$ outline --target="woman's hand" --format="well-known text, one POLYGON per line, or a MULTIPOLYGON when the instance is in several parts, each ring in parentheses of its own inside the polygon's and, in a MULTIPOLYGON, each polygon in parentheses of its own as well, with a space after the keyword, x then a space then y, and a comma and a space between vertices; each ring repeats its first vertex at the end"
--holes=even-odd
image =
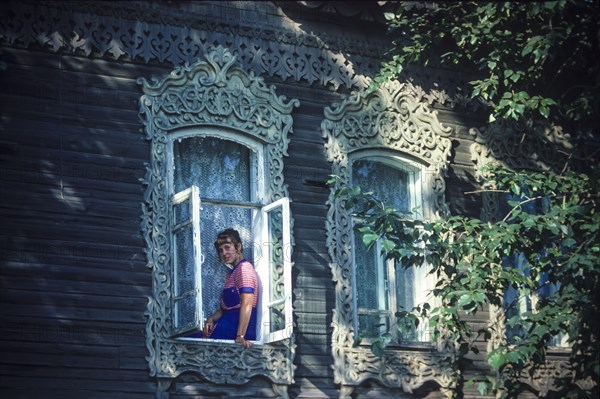
POLYGON ((222 314, 222 310, 220 308, 212 314, 205 322, 203 328, 203 334, 205 338, 210 336, 212 333, 214 329, 216 321, 217 321, 221 318, 222 314))
POLYGON ((236 343, 240 343, 241 344, 247 349, 251 347, 252 345, 253 344, 249 341, 245 340, 244 336, 238 335, 235 340, 236 343))
POLYGON ((205 337, 209 337, 212 332, 213 332, 215 323, 213 319, 211 318, 209 318, 205 321, 203 330, 204 336, 205 337))

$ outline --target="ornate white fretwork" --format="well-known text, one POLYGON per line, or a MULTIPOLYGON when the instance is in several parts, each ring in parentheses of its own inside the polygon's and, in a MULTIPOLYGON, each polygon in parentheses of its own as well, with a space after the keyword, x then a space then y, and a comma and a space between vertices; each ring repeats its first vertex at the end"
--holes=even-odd
POLYGON ((148 267, 152 270, 153 286, 146 313, 148 319, 146 330, 150 374, 162 381, 159 387, 164 394, 165 379, 172 379, 183 373, 195 373, 205 380, 216 383, 244 384, 253 376, 265 376, 277 385, 288 385, 293 382, 295 344, 292 338, 276 344, 255 345, 250 349, 244 349, 241 345, 219 344, 204 341, 173 339, 171 332, 171 319, 172 265, 169 240, 169 214, 167 184, 166 145, 168 135, 178 129, 196 126, 212 126, 229 129, 252 137, 265 145, 270 169, 266 202, 287 196, 287 188, 283 176, 283 157, 287 155, 288 135, 292 130, 292 109, 300 103, 296 100, 286 101, 285 97, 276 95, 274 87, 267 87, 262 79, 236 66, 236 58, 225 49, 219 48, 207 55, 206 61, 176 69, 164 79, 140 80, 145 94, 141 97, 140 114, 145 124, 146 138, 151 141, 151 159, 144 181, 147 187, 144 198, 142 228, 147 247, 148 267))
POLYGON ((330 265, 334 280, 336 301, 333 313, 333 334, 332 338, 335 382, 342 385, 341 394, 349 396, 353 388, 367 379, 374 379, 389 387, 401 388, 408 393, 429 381, 435 381, 444 389, 451 385, 453 371, 445 360, 451 353, 434 350, 405 350, 397 348, 389 348, 381 359, 373 355, 370 348, 353 345, 355 341, 352 279, 351 216, 340 198, 333 196, 334 190, 349 183, 349 156, 353 151, 368 150, 391 150, 412 158, 426 167, 425 173, 431 185, 432 198, 425 199, 433 202, 434 217, 443 217, 449 215, 449 209, 445 201, 445 182, 444 177, 451 146, 451 129, 440 125, 435 111, 431 111, 426 104, 417 100, 408 86, 393 80, 372 93, 365 92, 354 94, 343 102, 325 110, 325 119, 322 124, 328 158, 332 163, 332 172, 340 178, 330 192, 327 222, 327 244, 332 261, 330 265))
MULTIPOLYGON (((124 2, 88 1, 54 1, 42 2, 15 1, 0 3, 0 45, 15 48, 42 48, 50 52, 113 60, 164 64, 176 66, 195 62, 218 46, 228 47, 241 67, 259 74, 316 86, 350 90, 363 89, 369 85, 371 76, 378 71, 381 59, 391 45, 386 38, 346 31, 342 34, 320 28, 321 23, 311 27, 291 20, 274 2, 230 2, 224 1, 182 2, 161 2, 131 1, 124 2)), ((407 87, 429 104, 449 108, 459 106, 480 107, 479 103, 468 99, 466 87, 460 90, 467 78, 455 76, 441 70, 410 68, 401 76, 412 81, 407 87)), ((281 6, 292 7, 292 2, 279 2, 281 6)), ((350 12, 349 7, 344 7, 345 12, 350 12)))

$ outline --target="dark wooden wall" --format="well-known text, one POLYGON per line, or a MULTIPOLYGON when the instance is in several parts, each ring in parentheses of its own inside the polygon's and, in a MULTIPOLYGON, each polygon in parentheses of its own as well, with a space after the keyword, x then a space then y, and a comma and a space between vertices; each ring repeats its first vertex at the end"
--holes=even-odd
MULTIPOLYGON (((26 49, 6 45, 0 48, 0 218, 3 227, 0 233, 0 396, 4 398, 152 398, 156 387, 147 370, 144 313, 151 286, 140 229, 143 188, 139 180, 143 177, 150 153, 149 144, 143 137, 138 102, 142 92, 135 79, 168 74, 172 66, 70 55, 33 46, 26 49)), ((324 185, 330 170, 324 150, 320 127, 324 108, 342 99, 346 91, 265 77, 267 83, 276 85, 278 93, 300 100, 301 106, 294 111, 294 126, 285 169, 294 220, 294 314, 297 349, 295 383, 290 389, 290 397, 338 397, 331 367, 331 317, 334 306, 333 285, 328 264, 325 228, 327 189, 324 185)), ((453 112, 441 110, 440 120, 457 127, 453 164, 448 177, 448 196, 454 212, 478 214, 479 202, 461 195, 474 183, 468 148, 470 140, 465 128, 471 124, 453 112)), ((268 383, 258 381, 252 389, 228 387, 214 389, 214 396, 251 394, 255 397, 271 395, 268 383)), ((207 388, 184 377, 172 390, 172 397, 202 397, 207 388)), ((390 394, 376 389, 383 397, 390 394)))
POLYGON ((147 398, 153 396, 154 384, 148 377, 145 361, 144 314, 151 283, 140 231, 142 188, 139 179, 145 174, 144 163, 148 161, 149 145, 143 138, 138 113, 138 100, 142 92, 135 82, 136 77, 169 72, 144 66, 55 54, 40 50, 18 50, 4 47, 2 53, 3 70, 0 74, 1 97, 0 169, 0 204, 2 260, 0 272, 0 336, 1 396, 5 398, 147 398))

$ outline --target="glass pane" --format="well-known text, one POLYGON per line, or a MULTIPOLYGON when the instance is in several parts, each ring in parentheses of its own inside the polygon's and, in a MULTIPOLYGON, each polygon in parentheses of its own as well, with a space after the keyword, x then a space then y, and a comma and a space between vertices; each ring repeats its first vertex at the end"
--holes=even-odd
POLYGON ((357 290, 357 303, 359 308, 369 309, 388 310, 388 304, 385 285, 387 281, 385 277, 382 263, 383 259, 377 255, 375 246, 368 250, 359 234, 355 234, 355 267, 357 290))
MULTIPOLYGON (((284 263, 285 249, 283 246, 283 212, 281 206, 272 210, 268 214, 269 271, 270 283, 269 302, 284 300, 285 296, 284 283, 284 263)), ((285 328, 285 322, 284 303, 275 306, 270 309, 270 332, 280 330, 285 328)))
POLYGON ((174 191, 178 192, 192 185, 200 187, 202 199, 238 201, 251 201, 255 196, 251 191, 251 182, 256 182, 256 166, 252 167, 250 162, 251 152, 249 148, 241 144, 218 138, 197 136, 178 140, 173 143, 174 163, 174 191))
MULTIPOLYGON (((519 291, 512 287, 508 287, 504 294, 504 301, 503 305, 505 312, 505 318, 507 320, 524 312, 531 310, 530 296, 523 296, 519 294, 519 291)), ((526 275, 530 273, 524 257, 522 254, 513 254, 513 255, 505 257, 503 267, 515 268, 526 275)), ((510 327, 507 324, 506 329, 506 335, 509 342, 514 342, 516 337, 523 336, 524 330, 518 326, 510 327)))
MULTIPOLYGON (((395 274, 397 305, 397 311, 411 311, 414 306, 418 305, 416 299, 419 294, 418 289, 419 283, 415 278, 415 267, 404 268, 402 265, 398 265, 395 270, 395 274)), ((417 340, 417 335, 416 331, 407 332, 405 331, 400 334, 400 340, 417 340)))
POLYGON ((175 274, 176 278, 175 285, 175 296, 179 296, 183 294, 194 290, 195 286, 194 268, 193 235, 192 225, 190 224, 175 233, 174 247, 175 255, 175 274))
POLYGON ((377 245, 368 250, 359 234, 355 234, 355 267, 357 291, 357 303, 359 311, 358 324, 360 334, 366 337, 371 338, 377 337, 382 333, 386 331, 389 324, 389 311, 388 281, 386 269, 383 258, 378 253, 377 245))
POLYGON ((203 311, 205 315, 211 315, 220 305, 220 300, 223 284, 230 270, 220 261, 214 246, 214 242, 218 233, 230 227, 236 229, 240 234, 243 246, 243 253, 246 259, 253 263, 252 222, 252 209, 208 205, 203 204, 201 212, 201 244, 202 262, 201 266, 202 280, 202 295, 203 311))
POLYGON ((400 311, 404 310, 409 311, 416 305, 415 300, 416 291, 415 288, 414 266, 407 269, 399 265, 396 269, 395 277, 396 281, 397 305, 397 310, 400 311))
POLYGON ((176 319, 174 325, 175 329, 178 329, 187 325, 192 325, 195 321, 195 316, 196 304, 194 296, 187 296, 176 301, 175 302, 175 317, 176 319))
POLYGON ((173 204, 173 211, 174 225, 178 225, 185 222, 189 221, 191 218, 190 203, 190 199, 186 199, 185 201, 177 204, 173 204))
POLYGON ((270 317, 269 332, 273 332, 285 329, 285 306, 283 302, 281 304, 273 306, 269 309, 270 317))
POLYGON ((385 332, 389 331, 389 318, 385 315, 358 315, 358 323, 360 335, 366 338, 377 338, 381 336, 385 332))
POLYGON ((399 211, 410 212, 417 204, 411 204, 410 182, 409 177, 411 172, 393 167, 377 161, 362 160, 358 160, 353 162, 352 182, 354 186, 360 186, 363 190, 363 192, 370 191, 380 200, 384 202, 387 206, 392 206, 399 211))

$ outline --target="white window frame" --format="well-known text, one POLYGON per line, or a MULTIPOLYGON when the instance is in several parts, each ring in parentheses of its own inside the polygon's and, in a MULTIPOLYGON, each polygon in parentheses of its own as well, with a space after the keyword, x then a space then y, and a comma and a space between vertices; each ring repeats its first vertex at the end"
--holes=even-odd
POLYGON ((291 270, 292 266, 291 257, 291 246, 290 203, 289 198, 285 197, 271 203, 263 207, 260 212, 261 220, 259 223, 262 235, 263 251, 268 256, 261 256, 257 266, 259 275, 265 277, 261 278, 262 288, 259 298, 260 307, 258 320, 257 322, 259 330, 257 336, 261 338, 262 342, 276 342, 291 337, 293 330, 292 307, 291 270), (283 252, 283 263, 284 297, 275 301, 270 301, 269 294, 271 290, 269 274, 270 263, 271 264, 268 231, 269 213, 277 208, 281 208, 282 214, 282 218, 283 240, 282 244, 283 252), (284 304, 284 328, 276 331, 270 332, 268 328, 271 324, 269 309, 282 303, 284 304))
MULTIPOLYGON (((417 329, 418 340, 401 341, 396 325, 397 321, 396 313, 398 296, 396 290, 395 272, 396 265, 393 260, 385 260, 381 253, 381 244, 377 242, 374 249, 374 253, 377 257, 376 266, 378 270, 378 286, 387 276, 387 288, 383 283, 384 288, 378 287, 380 295, 379 302, 384 301, 387 290, 387 309, 363 309, 358 307, 358 301, 359 291, 356 276, 356 251, 353 245, 352 250, 352 257, 353 273, 352 277, 354 324, 354 330, 361 334, 359 326, 359 316, 367 314, 375 314, 377 310, 381 318, 387 318, 383 324, 387 323, 387 327, 383 326, 380 332, 389 332, 392 337, 391 345, 414 346, 428 345, 431 341, 430 335, 426 328, 428 324, 422 322, 417 329), (386 270, 388 275, 383 276, 386 270)), ((410 203, 409 209, 413 210, 418 207, 417 215, 413 212, 415 220, 423 220, 432 214, 431 205, 428 201, 430 186, 424 178, 425 166, 400 155, 370 150, 361 152, 350 157, 349 161, 348 174, 351 184, 353 180, 355 162, 363 160, 378 162, 393 168, 409 171, 410 203)), ((427 273, 426 283, 423 289, 430 291, 435 285, 435 280, 432 275, 427 273)), ((355 242, 354 219, 352 219, 352 225, 350 229, 350 242, 355 242)), ((418 305, 423 302, 425 297, 429 297, 428 301, 432 301, 433 297, 428 294, 415 297, 415 301, 423 299, 418 305)), ((361 340, 366 344, 370 344, 374 341, 366 337, 361 340)), ((408 312, 412 309, 404 309, 408 312)), ((427 267, 425 264, 420 267, 427 267)))
MULTIPOLYGON (((191 220, 194 230, 194 256, 196 268, 196 301, 197 311, 195 319, 195 325, 173 330, 175 336, 179 336, 179 340, 197 340, 210 342, 235 343, 234 340, 191 338, 180 336, 195 330, 202 331, 204 321, 207 316, 203 314, 201 289, 202 285, 200 269, 202 262, 201 245, 201 204, 236 206, 253 209, 251 232, 254 255, 254 265, 259 277, 260 287, 257 320, 257 338, 255 343, 266 344, 290 338, 293 332, 291 273, 291 235, 289 198, 284 197, 265 205, 261 205, 266 195, 267 168, 264 146, 238 133, 225 129, 212 127, 206 128, 183 129, 170 135, 168 139, 167 159, 168 163, 168 190, 171 194, 174 189, 174 162, 173 145, 175 141, 196 137, 208 137, 235 142, 249 148, 251 152, 250 162, 256 165, 256 176, 250 176, 251 203, 229 202, 201 199, 201 188, 194 186, 186 188, 172 195, 171 211, 174 204, 187 200, 191 196, 197 196, 191 202, 191 220), (283 261, 284 299, 269 304, 268 298, 270 278, 269 272, 270 256, 267 233, 268 213, 277 208, 282 208, 283 247, 286 251, 283 261), (281 330, 269 332, 270 323, 268 308, 284 302, 285 326, 281 330)), ((175 306, 177 281, 177 258, 173 256, 173 313, 174 327, 176 322, 175 306)), ((171 230, 171 243, 174 244, 175 230, 171 230)), ((175 246, 172 245, 174 255, 175 246)))
POLYGON ((202 284, 201 273, 196 271, 193 292, 183 293, 176 292, 179 285, 177 247, 175 244, 176 238, 176 234, 187 226, 191 225, 194 263, 197 270, 202 263, 200 250, 200 222, 199 218, 200 210, 200 199, 199 188, 196 186, 192 186, 173 195, 171 202, 171 246, 173 253, 173 329, 174 335, 178 335, 202 325, 203 316, 202 311, 202 295, 199 295, 202 284), (177 310, 177 302, 185 297, 190 295, 195 297, 195 306, 201 311, 195 313, 195 316, 191 324, 187 324, 180 327, 178 318, 179 314, 177 310), (174 208, 179 205, 187 201, 189 204, 189 218, 177 224, 174 208))

